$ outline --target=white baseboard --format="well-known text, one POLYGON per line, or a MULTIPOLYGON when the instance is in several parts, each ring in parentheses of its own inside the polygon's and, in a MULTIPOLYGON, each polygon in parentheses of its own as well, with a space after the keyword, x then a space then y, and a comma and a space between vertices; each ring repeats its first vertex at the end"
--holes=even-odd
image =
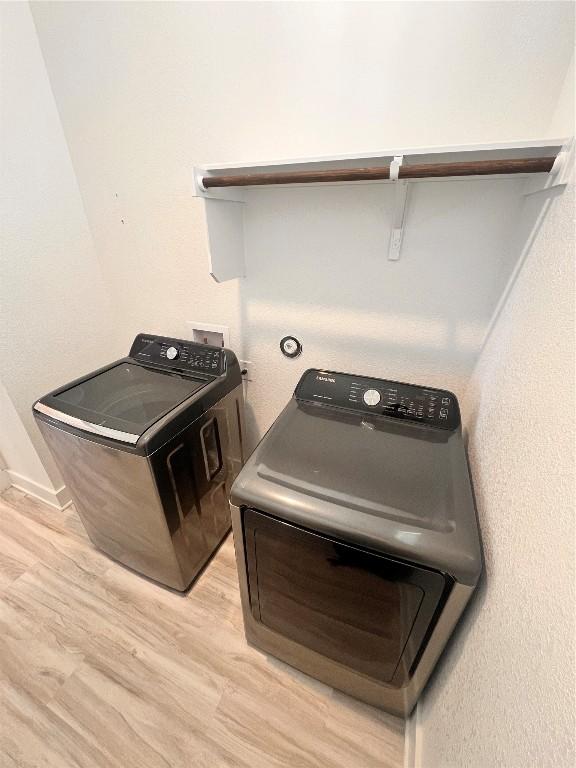
POLYGON ((421 744, 422 728, 421 715, 422 705, 417 704, 411 715, 406 721, 405 725, 404 748, 404 768, 422 768, 421 753, 421 744))
POLYGON ((8 473, 4 468, 0 468, 0 493, 2 492, 12 485, 12 482, 8 473))
POLYGON ((57 489, 50 488, 40 484, 12 470, 8 469, 4 471, 8 476, 10 481, 9 484, 29 495, 36 498, 57 509, 62 510, 69 506, 72 502, 68 489, 64 485, 57 489))

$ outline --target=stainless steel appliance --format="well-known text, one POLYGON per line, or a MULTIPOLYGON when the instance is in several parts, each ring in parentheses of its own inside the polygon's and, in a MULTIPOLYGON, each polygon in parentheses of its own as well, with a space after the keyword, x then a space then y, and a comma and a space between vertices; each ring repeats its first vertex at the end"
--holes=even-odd
POLYGON ((231 490, 231 511, 247 641, 328 684, 396 714, 406 715, 411 711, 479 579, 482 566, 480 540, 456 397, 447 391, 329 371, 309 370, 302 376, 293 397, 241 471, 231 490))
POLYGON ((231 529, 228 502, 230 487, 242 465, 243 396, 240 369, 233 351, 142 333, 136 337, 128 356, 55 390, 33 404, 34 416, 57 464, 92 542, 114 559, 152 579, 181 592, 187 589, 231 529))

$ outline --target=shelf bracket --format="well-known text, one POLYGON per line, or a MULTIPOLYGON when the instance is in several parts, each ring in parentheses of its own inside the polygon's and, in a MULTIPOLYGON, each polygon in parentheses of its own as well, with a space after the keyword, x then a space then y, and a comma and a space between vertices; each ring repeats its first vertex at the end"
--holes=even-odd
POLYGON ((545 176, 537 175, 530 179, 527 184, 524 191, 525 196, 558 187, 566 187, 569 181, 574 168, 574 159, 575 141, 573 137, 565 142, 557 155, 551 170, 545 176))
POLYGON ((244 245, 244 199, 241 190, 207 190, 203 185, 202 181, 207 172, 201 168, 193 168, 193 196, 204 199, 203 205, 208 242, 209 270, 211 276, 217 283, 246 276, 244 245))
POLYGON ((399 171, 403 161, 403 155, 395 156, 390 165, 390 180, 394 182, 394 206, 389 244, 388 259, 392 261, 398 261, 400 257, 404 226, 405 216, 408 194, 408 185, 406 181, 399 181, 399 171))

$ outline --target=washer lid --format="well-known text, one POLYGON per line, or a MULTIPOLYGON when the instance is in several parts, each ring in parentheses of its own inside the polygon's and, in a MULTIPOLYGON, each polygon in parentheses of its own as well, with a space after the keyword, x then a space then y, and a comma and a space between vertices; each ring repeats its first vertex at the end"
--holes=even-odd
POLYGON ((59 391, 50 396, 48 405, 54 418, 58 419, 61 413, 61 420, 74 426, 80 426, 76 422, 81 422, 84 429, 134 444, 143 432, 152 424, 207 384, 208 380, 200 380, 171 371, 164 371, 125 361, 59 391), (73 422, 63 417, 70 417, 73 422))
POLYGON ((476 582, 481 566, 479 539, 467 463, 460 429, 449 431, 318 405, 312 405, 292 399, 241 472, 232 489, 232 503, 249 505, 312 529, 321 531, 442 570, 467 583, 476 582))

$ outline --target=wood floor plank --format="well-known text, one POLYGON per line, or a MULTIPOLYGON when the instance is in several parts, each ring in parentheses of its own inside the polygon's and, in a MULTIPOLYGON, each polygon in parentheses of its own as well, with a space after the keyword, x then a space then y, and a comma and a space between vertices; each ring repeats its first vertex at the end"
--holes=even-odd
POLYGON ((68 678, 81 664, 84 658, 81 653, 69 650, 48 633, 42 623, 26 617, 0 600, 0 692, 11 686, 25 692, 39 702, 47 703, 68 678))
POLYGON ((114 562, 90 545, 72 507, 60 513, 12 489, 0 502, 0 766, 54 768, 166 768, 397 768, 402 764, 403 722, 345 696, 245 644, 233 546, 230 536, 187 596, 163 589, 114 562))
POLYGON ((213 730, 224 744, 232 744, 247 766, 281 766, 288 765, 310 768, 359 765, 365 768, 394 767, 402 764, 403 746, 403 726, 401 721, 342 695, 335 696, 332 689, 274 659, 251 649, 242 659, 238 659, 235 671, 217 709, 213 730))
POLYGON ((111 763, 99 745, 90 742, 47 707, 42 705, 38 700, 16 687, 7 687, 2 693, 0 700, 0 753, 2 765, 26 768, 122 768, 119 764, 111 763))
POLYGON ((127 659, 123 670, 112 673, 106 663, 98 669, 87 663, 72 676, 49 704, 49 708, 85 739, 105 752, 111 764, 129 768, 194 765, 194 745, 204 747, 204 735, 212 718, 215 705, 208 707, 205 700, 199 700, 185 675, 173 678, 157 673, 150 674, 150 667, 135 660, 131 663, 127 659))
POLYGON ((64 533, 68 539, 75 539, 84 543, 88 541, 88 537, 74 508, 70 506, 63 510, 59 510, 44 503, 38 499, 34 499, 18 489, 11 487, 0 496, 0 503, 6 504, 18 511, 22 511, 26 518, 37 522, 46 528, 64 533))

